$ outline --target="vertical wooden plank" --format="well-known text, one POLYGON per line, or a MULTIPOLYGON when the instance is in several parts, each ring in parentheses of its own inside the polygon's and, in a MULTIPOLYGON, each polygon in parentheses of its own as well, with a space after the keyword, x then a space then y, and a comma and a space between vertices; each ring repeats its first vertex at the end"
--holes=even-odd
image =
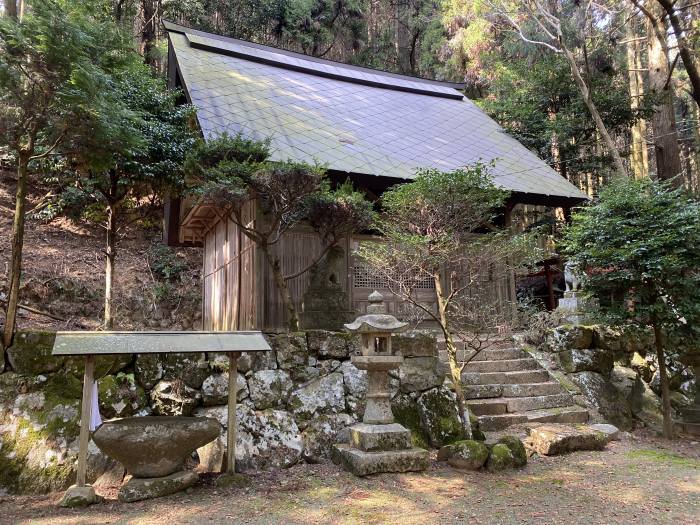
POLYGON ((90 432, 89 427, 91 418, 92 402, 92 387, 94 379, 94 371, 95 359, 93 355, 88 355, 85 359, 85 364, 83 382, 81 413, 81 419, 79 439, 77 478, 76 484, 80 487, 85 486, 86 482, 87 460, 89 437, 90 432))
POLYGON ((229 352, 229 359, 228 407, 227 422, 228 431, 227 434, 227 473, 231 474, 235 474, 235 460, 236 442, 237 420, 236 416, 237 398, 237 362, 240 354, 237 352, 229 352))

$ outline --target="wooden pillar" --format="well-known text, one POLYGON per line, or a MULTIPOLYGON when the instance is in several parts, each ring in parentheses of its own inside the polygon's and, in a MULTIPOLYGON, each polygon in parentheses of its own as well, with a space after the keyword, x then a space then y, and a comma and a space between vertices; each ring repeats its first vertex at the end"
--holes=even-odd
POLYGON ((544 264, 544 270, 546 278, 547 291, 548 295, 548 310, 553 311, 556 307, 553 287, 553 283, 551 267, 550 263, 547 260, 544 264))
POLYGON ((236 429, 237 386, 237 379, 238 375, 237 368, 237 362, 241 352, 229 352, 229 372, 228 395, 228 417, 227 426, 228 430, 227 437, 227 466, 226 473, 233 475, 235 472, 236 429))
POLYGON ((79 442, 77 477, 76 485, 80 487, 85 486, 86 482, 87 460, 92 404, 92 390, 94 379, 95 356, 91 355, 87 355, 85 360, 81 412, 81 420, 79 442))

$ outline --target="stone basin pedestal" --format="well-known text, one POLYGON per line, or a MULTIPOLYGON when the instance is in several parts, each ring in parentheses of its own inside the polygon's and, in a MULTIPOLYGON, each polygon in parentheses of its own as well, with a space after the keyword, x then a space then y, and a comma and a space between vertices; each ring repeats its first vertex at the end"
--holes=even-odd
POLYGON ((384 472, 401 472, 426 470, 429 462, 429 452, 412 446, 410 431, 394 421, 388 384, 388 371, 399 368, 404 358, 391 352, 391 333, 403 331, 406 327, 406 323, 401 323, 394 317, 384 313, 383 298, 377 291, 369 296, 370 304, 367 309, 367 315, 361 316, 352 323, 344 326, 349 330, 361 334, 362 355, 352 357, 352 363, 359 369, 368 371, 368 387, 366 397, 366 406, 362 422, 350 427, 350 443, 333 445, 332 460, 357 476, 362 476, 384 472))
POLYGON ((217 438, 221 432, 221 425, 213 418, 204 418, 169 416, 149 416, 126 418, 105 423, 93 434, 93 440, 104 453, 121 463, 132 476, 120 489, 119 496, 120 501, 135 501, 167 495, 189 487, 197 481, 197 473, 183 470, 184 461, 193 451, 217 438))

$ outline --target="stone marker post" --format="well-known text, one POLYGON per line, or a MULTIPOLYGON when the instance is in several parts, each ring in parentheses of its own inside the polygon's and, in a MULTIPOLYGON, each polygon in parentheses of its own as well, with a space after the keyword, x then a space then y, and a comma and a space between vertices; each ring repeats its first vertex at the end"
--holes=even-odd
POLYGON ((363 422, 350 426, 350 444, 338 444, 333 447, 332 454, 333 461, 359 476, 383 472, 400 472, 426 470, 429 461, 428 450, 412 447, 410 431, 394 421, 388 384, 388 372, 399 367, 403 361, 403 356, 392 353, 392 334, 404 331, 408 324, 400 322, 394 316, 386 314, 382 295, 376 291, 369 295, 369 304, 366 315, 360 316, 353 322, 344 326, 348 330, 361 336, 361 355, 352 357, 351 362, 359 369, 366 370, 368 375, 368 387, 363 422))

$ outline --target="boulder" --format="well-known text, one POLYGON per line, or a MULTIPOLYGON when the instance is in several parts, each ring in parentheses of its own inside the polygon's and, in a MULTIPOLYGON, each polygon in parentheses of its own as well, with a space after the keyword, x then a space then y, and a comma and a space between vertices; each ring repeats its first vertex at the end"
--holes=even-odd
POLYGON ((593 347, 611 352, 614 355, 623 350, 623 335, 621 331, 606 325, 598 325, 594 327, 593 338, 593 347))
POLYGON ((195 389, 199 389, 209 374, 209 364, 204 353, 194 354, 164 354, 162 357, 163 379, 177 379, 181 380, 189 387, 195 389))
POLYGON ((421 416, 417 401, 419 396, 416 392, 408 394, 399 394, 392 399, 391 405, 393 414, 396 421, 411 431, 411 436, 413 447, 430 448, 430 440, 421 420, 421 416))
POLYGON ((100 412, 102 416, 109 419, 119 417, 119 418, 133 416, 148 407, 148 398, 143 388, 137 384, 133 374, 126 374, 121 372, 116 375, 109 375, 102 378, 98 381, 99 403, 100 412))
POLYGON ((322 460, 330 457, 331 449, 334 444, 343 441, 339 435, 343 433, 351 425, 355 422, 354 418, 345 413, 322 415, 316 418, 307 426, 302 433, 303 448, 304 446, 303 456, 306 461, 310 463, 316 463, 322 460))
POLYGON ((411 330, 393 336, 392 341, 392 350, 405 358, 412 357, 438 357, 438 348, 436 336, 431 332, 423 330, 411 330))
POLYGON ((267 338, 276 355, 279 368, 288 372, 291 377, 296 381, 301 381, 308 380, 308 372, 310 354, 304 332, 298 332, 296 333, 268 335, 267 338))
POLYGON ((279 410, 267 410, 257 414, 257 428, 252 433, 257 439, 258 455, 255 459, 256 465, 260 468, 287 468, 297 463, 301 458, 304 447, 302 437, 292 415, 288 412, 279 410))
POLYGON ((618 417, 608 417, 606 418, 623 430, 630 430, 618 424, 617 418, 623 424, 625 420, 619 417, 625 407, 629 407, 633 417, 652 427, 660 427, 663 418, 661 408, 661 400, 633 369, 616 364, 610 376, 609 382, 614 388, 627 402, 625 406, 621 405, 618 409, 618 417))
POLYGON ((201 397, 200 393, 178 380, 170 381, 162 380, 158 382, 150 393, 151 403, 154 412, 159 415, 178 416, 190 416, 195 408, 199 403, 201 397))
POLYGON ((226 436, 224 433, 224 437, 220 436, 203 446, 197 449, 197 453, 199 460, 197 471, 201 473, 219 473, 224 472, 226 464, 226 452, 227 444, 225 440, 226 436))
POLYGON ((37 375, 57 371, 63 366, 66 357, 56 357, 51 355, 56 332, 48 331, 31 331, 21 330, 16 333, 13 340, 13 345, 7 349, 7 358, 12 369, 17 373, 25 375, 37 375))
POLYGON ((580 450, 602 450, 610 440, 609 434, 584 425, 572 426, 561 424, 551 423, 528 429, 527 447, 542 455, 557 455, 580 450))
MULTIPOLYGON (((203 403, 206 406, 220 405, 227 404, 228 400, 228 386, 229 376, 228 372, 224 372, 211 375, 205 379, 202 385, 201 391, 203 403)), ((237 374, 237 400, 240 401, 244 399, 249 395, 247 382, 241 374, 237 374)))
POLYGON ((70 508, 85 507, 97 502, 98 500, 93 487, 89 485, 81 486, 73 485, 68 488, 59 502, 59 506, 70 508))
POLYGON ((251 399, 257 409, 261 410, 269 408, 283 406, 288 400, 293 388, 293 383, 288 373, 283 370, 260 370, 252 374, 248 381, 249 393, 251 399))
POLYGON ((586 349, 592 347, 594 331, 592 327, 577 325, 561 325, 551 330, 547 337, 547 342, 546 346, 548 350, 555 352, 559 352, 572 349, 586 349))
POLYGON ((304 428, 304 424, 321 414, 339 413, 345 411, 345 404, 343 374, 336 372, 314 380, 293 392, 289 400, 289 406, 296 418, 304 428))
POLYGON ((513 466, 518 467, 524 467, 527 463, 527 453, 525 447, 520 438, 514 435, 506 435, 499 438, 498 443, 506 445, 509 449, 513 458, 513 466))
POLYGON ((473 440, 461 440, 442 448, 441 451, 442 457, 447 456, 446 459, 449 464, 454 467, 463 470, 479 470, 485 463, 489 455, 488 447, 482 442, 473 440), (446 453, 442 452, 447 449, 446 453))
POLYGON ((591 424, 590 427, 592 430, 603 433, 607 436, 608 441, 619 440, 620 430, 616 426, 609 424, 599 423, 597 424, 591 424))
POLYGON ((654 375, 655 368, 652 365, 656 362, 652 359, 648 359, 642 356, 638 353, 634 352, 630 360, 630 367, 638 373, 639 373, 642 379, 647 383, 651 382, 654 375))
POLYGON ((166 476, 147 479, 133 477, 119 489, 118 497, 119 501, 124 502, 132 502, 165 496, 184 490, 197 482, 198 478, 197 473, 190 471, 179 471, 166 476))
POLYGON ((414 357, 410 358, 405 358, 399 369, 400 390, 403 392, 425 391, 443 384, 445 377, 445 373, 438 357, 414 357))
POLYGON ((354 342, 355 336, 342 332, 337 332, 322 330, 310 330, 306 332, 309 351, 320 359, 339 359, 341 360, 348 359, 351 351, 354 347, 354 342))
POLYGON ((208 418, 178 417, 158 417, 150 416, 129 418, 106 422, 94 432, 93 438, 98 447, 109 456, 124 465, 128 473, 140 478, 150 478, 167 476, 181 469, 185 459, 195 450, 219 436, 221 432, 221 426, 216 420, 208 418))
POLYGON ((497 443, 491 447, 488 458, 486 462, 486 469, 490 472, 502 471, 515 466, 515 459, 508 445, 503 443, 497 443))
POLYGON ((422 426, 428 436, 430 444, 435 448, 463 439, 463 429, 457 411, 455 394, 445 387, 438 387, 427 391, 420 395, 417 405, 422 426))
POLYGON ((146 389, 152 389, 163 377, 163 368, 159 354, 139 354, 136 358, 134 367, 136 379, 141 386, 146 389))
POLYGON ((603 374, 608 374, 612 369, 614 364, 613 355, 611 351, 600 349, 582 349, 572 348, 574 349, 563 350, 557 354, 562 368, 568 373, 574 373, 588 371, 597 372, 603 374))
POLYGON ((357 398, 363 398, 366 394, 368 382, 366 370, 361 370, 354 366, 351 361, 344 361, 340 367, 343 377, 344 388, 346 393, 357 398))
POLYGON ((634 415, 628 399, 615 385, 613 381, 596 372, 579 372, 569 376, 574 383, 579 387, 588 404, 598 410, 602 416, 620 428, 627 430, 631 429, 634 424, 633 419, 634 415))

